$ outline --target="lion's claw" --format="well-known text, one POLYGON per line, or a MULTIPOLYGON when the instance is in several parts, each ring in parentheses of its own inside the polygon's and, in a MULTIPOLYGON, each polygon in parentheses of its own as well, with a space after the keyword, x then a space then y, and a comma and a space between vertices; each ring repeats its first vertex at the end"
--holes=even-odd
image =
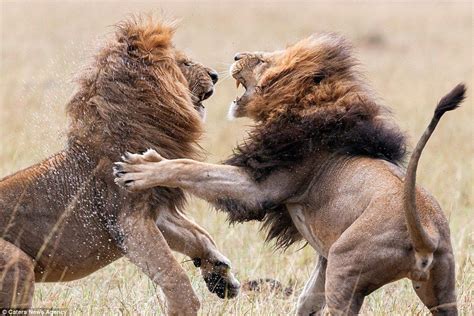
POLYGON ((153 149, 148 149, 142 154, 135 154, 127 152, 121 157, 122 161, 113 163, 113 174, 115 178, 115 183, 129 191, 137 191, 149 188, 147 185, 147 181, 144 180, 144 175, 148 166, 153 163, 157 163, 166 160, 153 149))
POLYGON ((121 163, 114 163, 113 170, 113 174, 114 176, 119 178, 123 176, 126 172, 124 171, 122 166, 121 163))

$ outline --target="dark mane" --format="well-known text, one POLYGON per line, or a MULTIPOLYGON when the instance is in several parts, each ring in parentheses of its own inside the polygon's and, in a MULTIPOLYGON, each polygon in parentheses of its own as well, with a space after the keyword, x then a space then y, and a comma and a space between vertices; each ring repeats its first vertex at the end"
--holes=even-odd
POLYGON ((327 153, 351 156, 364 156, 387 160, 395 164, 402 162, 406 152, 406 143, 404 134, 394 126, 388 126, 386 122, 378 118, 381 109, 374 103, 359 103, 348 107, 343 111, 339 108, 324 108, 306 116, 289 112, 274 121, 256 126, 245 141, 235 149, 234 155, 225 162, 227 164, 246 168, 256 181, 262 181, 271 173, 282 168, 286 168, 299 163, 304 159, 316 153, 327 153))
MULTIPOLYGON (((257 182, 265 180, 272 172, 299 164, 306 158, 316 154, 326 154, 330 157, 349 157, 363 156, 386 160, 398 165, 403 161, 406 151, 406 142, 404 134, 394 125, 390 125, 381 117, 383 108, 375 103, 359 99, 359 102, 345 107, 323 107, 305 116, 288 111, 275 120, 258 125, 249 134, 247 139, 235 149, 234 154, 224 163, 245 168, 257 182)), ((301 238, 284 205, 276 205, 245 213, 255 218, 242 218, 242 212, 228 215, 231 221, 263 220, 263 229, 268 231, 267 240, 276 239, 277 247, 286 248, 301 238)))

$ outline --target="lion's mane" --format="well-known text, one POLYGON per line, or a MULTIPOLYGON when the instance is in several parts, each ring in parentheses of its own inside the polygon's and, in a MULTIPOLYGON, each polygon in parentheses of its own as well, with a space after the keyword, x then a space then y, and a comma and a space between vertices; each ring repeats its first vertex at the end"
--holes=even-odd
MULTIPOLYGON (((288 169, 301 163, 307 158, 315 155, 324 156, 322 165, 332 161, 339 163, 356 156, 363 156, 386 160, 399 165, 406 154, 406 143, 404 134, 388 118, 388 112, 382 105, 378 104, 354 67, 357 63, 350 53, 350 45, 343 39, 333 34, 320 36, 308 38, 288 48, 283 56, 279 58, 277 65, 269 69, 257 95, 248 106, 252 116, 257 120, 256 126, 252 129, 244 142, 235 149, 233 156, 227 160, 226 164, 245 168, 256 182, 264 181, 270 174, 278 170, 288 169)), ((223 201, 218 205, 228 212, 230 221, 263 220, 268 233, 267 240, 276 238, 277 246, 285 248, 301 238, 284 205, 264 205, 258 210, 249 210, 229 201, 223 201)))
MULTIPOLYGON (((67 107, 67 113, 70 120, 68 135, 68 145, 86 151, 92 160, 105 159, 109 161, 106 172, 111 174, 111 162, 118 160, 124 152, 140 152, 150 148, 154 148, 168 158, 189 158, 196 159, 201 157, 201 150, 197 143, 203 131, 202 121, 193 107, 187 82, 174 59, 177 53, 172 43, 174 28, 171 24, 156 22, 146 17, 136 17, 117 24, 114 38, 107 42, 95 57, 88 69, 78 77, 78 89, 67 107)), ((154 200, 159 204, 165 203, 171 206, 180 206, 184 201, 184 194, 181 189, 155 188, 153 192, 154 200)))

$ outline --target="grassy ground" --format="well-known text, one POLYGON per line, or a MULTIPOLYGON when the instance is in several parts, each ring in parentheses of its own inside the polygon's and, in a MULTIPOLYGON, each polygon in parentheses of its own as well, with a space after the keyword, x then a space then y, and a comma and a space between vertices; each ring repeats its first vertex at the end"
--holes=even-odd
MULTIPOLYGON (((307 3, 291 4, 267 2, 259 4, 244 2, 115 3, 107 2, 9 2, 1 1, 0 116, 0 177, 40 160, 63 147, 66 122, 64 107, 74 88, 71 78, 77 73, 103 37, 113 31, 112 24, 131 13, 163 10, 165 15, 183 18, 175 43, 195 58, 223 73, 227 70, 235 52, 247 50, 274 50, 314 32, 325 31, 341 32, 354 42, 367 77, 383 99, 393 110, 397 119, 410 136, 412 144, 423 130, 439 97, 460 81, 466 82, 470 90, 463 108, 446 116, 425 151, 420 167, 419 182, 437 197, 451 223, 452 237, 457 263, 457 279, 458 301, 462 315, 472 315, 474 282, 473 255, 473 98, 473 23, 471 3, 433 4, 429 2, 419 3, 307 3)), ((202 280, 189 261, 177 254, 191 277, 196 290, 202 298, 202 315, 284 315, 293 313, 297 297, 312 268, 315 255, 313 249, 294 247, 283 253, 273 251, 271 245, 265 245, 256 223, 228 227, 224 216, 215 212, 204 202, 191 200, 188 212, 213 235, 220 248, 231 259, 241 281, 269 276, 295 288, 294 294, 289 297, 267 293, 245 293, 231 301, 220 300, 208 293, 202 280)), ((156 298, 154 285, 139 271, 125 260, 119 261, 84 279, 70 283, 37 285, 33 306, 64 308, 82 314, 155 314, 161 310, 162 300, 156 298)), ((247 121, 226 122, 225 116, 229 102, 236 96, 232 79, 222 79, 213 98, 207 102, 208 114, 207 134, 203 142, 211 161, 218 161, 229 155, 233 146, 243 137, 247 121)), ((427 314, 406 280, 383 287, 368 297, 361 312, 368 315, 427 314)))

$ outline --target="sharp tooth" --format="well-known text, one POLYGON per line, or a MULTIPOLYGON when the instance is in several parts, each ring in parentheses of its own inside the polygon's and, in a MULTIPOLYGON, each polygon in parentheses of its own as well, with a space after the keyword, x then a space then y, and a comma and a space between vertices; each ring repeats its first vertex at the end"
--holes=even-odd
POLYGON ((236 88, 238 89, 241 83, 239 83, 241 82, 237 80, 236 83, 236 88))

